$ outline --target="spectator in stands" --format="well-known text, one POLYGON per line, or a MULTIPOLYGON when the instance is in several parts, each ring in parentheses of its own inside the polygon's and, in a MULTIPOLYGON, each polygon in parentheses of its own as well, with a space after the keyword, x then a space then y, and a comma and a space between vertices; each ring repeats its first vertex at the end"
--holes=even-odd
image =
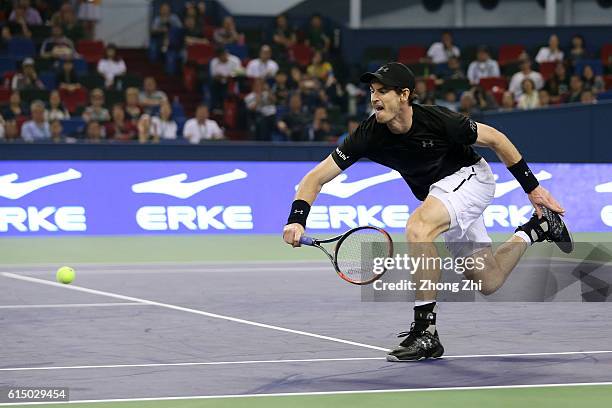
POLYGON ((224 135, 222 130, 219 126, 216 121, 209 119, 209 108, 205 105, 201 105, 196 108, 195 118, 189 119, 185 124, 183 131, 183 137, 191 143, 193 144, 197 144, 204 140, 216 140, 223 139, 224 135))
POLYGON ((532 80, 535 86, 536 90, 542 89, 544 82, 542 76, 539 72, 533 71, 531 68, 531 62, 529 58, 524 55, 520 61, 520 71, 514 74, 511 79, 508 90, 513 93, 517 101, 522 93, 522 84, 524 79, 528 78, 532 80))
POLYGON ((287 15, 283 13, 277 16, 275 20, 275 27, 272 38, 273 46, 276 55, 278 55, 286 57, 288 50, 291 47, 296 43, 297 39, 295 30, 289 26, 287 15))
POLYGON ((27 38, 31 38, 32 34, 28 26, 25 16, 25 10, 22 8, 16 8, 14 12, 16 12, 15 18, 9 22, 7 26, 3 27, 3 40, 7 41, 11 38, 13 34, 17 36, 27 38))
POLYGON ((212 79, 210 86, 211 96, 211 105, 213 109, 222 109, 224 100, 226 96, 227 92, 228 81, 232 78, 236 77, 243 69, 239 58, 229 53, 226 49, 221 47, 217 49, 217 56, 210 61, 210 75, 212 79))
POLYGON ((582 75, 581 79, 582 79, 584 85, 584 89, 592 91, 595 95, 605 90, 605 84, 603 78, 600 76, 595 74, 592 67, 589 65, 585 65, 583 68, 582 75))
POLYGON ((260 47, 259 57, 250 61, 247 65, 246 72, 247 77, 252 78, 256 78, 269 79, 274 78, 279 68, 278 64, 271 58, 272 54, 272 48, 268 45, 265 44, 260 47))
POLYGON ((539 64, 547 62, 558 62, 563 61, 564 55, 563 51, 559 47, 559 37, 555 34, 553 34, 549 37, 548 46, 541 47, 537 54, 535 58, 536 62, 539 64))
POLYGON ((185 46, 188 46, 196 44, 207 44, 210 42, 205 38, 201 27, 197 25, 196 17, 187 15, 184 20, 183 41, 185 46))
POLYGON ((576 103, 581 101, 581 95, 584 90, 584 85, 582 80, 579 75, 572 75, 570 79, 569 91, 569 95, 567 96, 566 103, 576 103))
POLYGON ((609 55, 604 67, 604 73, 607 75, 612 75, 612 55, 609 55))
POLYGON ((327 141, 332 135, 331 126, 329 121, 327 109, 322 106, 318 106, 314 111, 312 121, 307 129, 307 141, 327 141))
POLYGON ((311 64, 307 68, 307 74, 314 78, 316 78, 324 84, 326 84, 331 75, 333 78, 333 68, 331 64, 323 58, 323 53, 318 50, 313 53, 311 64))
POLYGON ((139 119, 137 125, 137 134, 138 142, 142 144, 149 143, 147 142, 158 143, 159 141, 159 136, 156 132, 156 128, 152 124, 152 120, 150 114, 143 114, 139 119))
POLYGON ((479 113, 480 111, 477 105, 474 97, 470 91, 466 91, 462 93, 460 98, 458 112, 466 116, 470 117, 471 115, 479 113))
POLYGON ((461 65, 460 61, 457 57, 451 56, 448 60, 447 64, 441 64, 436 67, 435 71, 437 77, 442 79, 442 82, 446 80, 461 79, 466 79, 465 73, 461 65))
POLYGON ((73 92, 81 88, 81 85, 78 80, 78 77, 75 70, 73 61, 69 58, 64 61, 60 70, 56 77, 56 81, 59 89, 71 92, 73 92))
POLYGON ((0 43, 0 52, 5 53, 7 53, 9 43, 12 38, 12 34, 10 28, 7 26, 3 26, 2 28, 1 26, 0 43))
POLYGON ((234 20, 232 16, 226 16, 223 20, 222 26, 218 28, 214 31, 213 36, 215 43, 220 46, 223 46, 231 44, 238 44, 243 42, 243 35, 239 33, 236 28, 234 20))
POLYGON ((194 18, 195 28, 201 32, 203 32, 204 27, 206 23, 205 19, 206 15, 206 4, 202 1, 198 2, 197 5, 194 2, 189 1, 185 2, 184 19, 185 22, 189 18, 194 18))
POLYGON ((45 117, 47 121, 51 122, 57 120, 62 120, 69 119, 70 115, 67 109, 62 105, 60 95, 58 90, 54 90, 50 92, 48 108, 45 112, 45 117))
POLYGON ((286 106, 288 102, 289 98, 290 90, 288 86, 288 77, 286 71, 278 71, 275 76, 275 79, 272 87, 272 91, 274 95, 277 105, 286 106))
POLYGON ((158 60, 160 53, 164 54, 167 52, 169 45, 169 35, 171 30, 183 28, 181 22, 178 16, 172 12, 169 3, 161 3, 159 10, 159 15, 154 18, 151 27, 151 34, 149 52, 149 56, 151 60, 158 60))
POLYGON ((534 82, 530 78, 525 78, 522 83, 522 93, 519 98, 517 104, 517 108, 527 110, 538 108, 540 104, 538 92, 535 88, 534 82))
POLYGON ((473 86, 470 91, 475 99, 477 107, 480 111, 484 111, 497 109, 497 103, 491 92, 487 91, 481 86, 473 86))
POLYGON ((502 96, 502 98, 501 105, 499 110, 502 111, 511 111, 514 109, 515 103, 515 99, 513 94, 509 91, 505 91, 502 96))
POLYGON ((545 107, 549 107, 551 104, 551 100, 550 95, 546 89, 541 89, 538 93, 539 102, 541 108, 545 107))
POLYGON ((256 78, 253 83, 253 90, 245 97, 244 101, 248 111, 249 130, 254 136, 255 140, 262 141, 270 140, 275 121, 276 110, 274 94, 268 89, 268 85, 263 78, 256 78))
POLYGON ((18 0, 13 11, 11 13, 9 17, 9 22, 16 22, 21 23, 22 21, 29 25, 42 25, 43 23, 42 19, 39 12, 34 8, 30 6, 30 0, 18 0))
POLYGON ((80 21, 78 21, 73 7, 68 1, 61 6, 59 11, 55 13, 51 20, 51 25, 58 25, 62 27, 65 36, 72 40, 75 45, 79 41, 85 39, 85 33, 83 25, 80 21))
POLYGON ((455 112, 459 111, 458 110, 458 106, 457 95, 454 89, 448 89, 444 91, 442 99, 435 99, 435 104, 441 106, 445 107, 455 112))
POLYGON ((427 89, 427 82, 422 79, 417 79, 414 91, 416 98, 415 102, 422 104, 430 105, 435 103, 435 96, 433 92, 427 89))
POLYGON ((125 92, 125 107, 126 117, 131 121, 136 122, 142 114, 142 110, 139 104, 139 90, 134 87, 128 87, 125 92))
POLYGON ((597 100, 595 95, 592 91, 587 89, 582 92, 580 98, 580 102, 584 104, 593 104, 597 103, 597 100))
POLYGON ((328 96, 319 80, 307 74, 304 74, 299 84, 299 92, 302 98, 302 102, 309 112, 313 112, 315 107, 320 106, 325 106, 328 104, 329 100, 328 96))
POLYGON ((567 75, 565 66, 561 61, 555 66, 555 71, 551 77, 547 80, 544 89, 547 90, 553 103, 559 103, 566 96, 569 91, 569 78, 567 75))
POLYGON ((152 131, 159 139, 166 140, 177 140, 177 131, 178 127, 176 122, 172 118, 172 108, 169 102, 165 101, 160 105, 159 116, 154 116, 151 120, 151 126, 155 129, 152 131))
POLYGON ((586 48, 584 38, 580 35, 573 35, 571 42, 571 48, 569 52, 568 58, 573 67, 577 61, 590 58, 591 57, 588 52, 586 48))
POLYGON ((111 119, 109 111, 104 106, 105 100, 104 93, 102 89, 97 88, 92 90, 90 94, 90 105, 85 110, 82 115, 83 119, 87 122, 93 121, 100 122, 107 122, 111 119))
POLYGON ((95 38, 95 28, 97 24, 101 17, 100 2, 102 0, 80 0, 79 4, 78 13, 78 18, 83 24, 87 39, 91 39, 95 38))
POLYGON ((63 128, 63 127, 60 120, 58 119, 54 119, 50 121, 50 134, 51 140, 55 143, 60 143, 64 141, 63 128))
POLYGON ((19 130, 18 128, 17 121, 13 119, 9 119, 11 120, 5 120, 4 125, 4 140, 10 142, 17 140, 20 138, 19 130))
POLYGON ((99 60, 97 64, 97 72, 105 78, 105 84, 106 88, 110 88, 113 86, 115 78, 125 74, 127 70, 124 60, 118 55, 116 46, 112 43, 107 45, 105 52, 105 57, 99 60))
POLYGON ((64 35, 62 27, 58 25, 54 25, 51 29, 51 37, 47 38, 42 44, 40 52, 41 57, 46 58, 55 58, 62 59, 74 57, 76 53, 73 41, 64 35))
POLYGON ((302 103, 299 93, 294 93, 289 100, 289 112, 286 113, 277 124, 278 130, 290 141, 302 141, 306 139, 305 128, 309 120, 302 103))
POLYGON ((0 114, 0 140, 4 140, 5 138, 5 121, 0 114))
POLYGON ((447 63, 450 57, 460 57, 460 51, 458 47, 453 44, 453 40, 452 36, 450 32, 444 32, 441 37, 441 41, 433 43, 429 48, 427 52, 427 56, 432 64, 442 64, 447 63))
POLYGON ((311 47, 316 50, 319 50, 324 52, 328 52, 331 46, 331 41, 329 37, 325 32, 322 18, 320 14, 314 14, 310 19, 310 23, 308 28, 306 32, 305 44, 311 47))
POLYGON ((158 109, 161 103, 168 100, 166 93, 162 91, 157 89, 157 84, 155 78, 151 76, 144 78, 143 84, 143 88, 139 96, 139 103, 145 111, 156 110, 158 109))
POLYGON ((45 87, 41 80, 39 79, 34 66, 34 60, 31 58, 26 58, 22 64, 22 72, 14 75, 12 81, 11 85, 11 89, 19 91, 24 90, 41 89, 45 89, 45 87))
POLYGON ((39 100, 34 100, 30 106, 31 116, 31 120, 26 121, 21 128, 21 137, 25 142, 42 141, 51 138, 49 123, 45 119, 45 110, 44 103, 39 100))
POLYGON ((470 63, 468 69, 467 76, 471 84, 475 85, 479 83, 481 78, 490 77, 500 77, 500 69, 497 61, 491 58, 488 50, 486 46, 480 46, 477 51, 476 60, 470 63))
POLYGON ((22 104, 20 93, 19 91, 15 91, 10 94, 9 103, 2 113, 2 116, 7 120, 14 120, 20 117, 27 116, 28 112, 27 108, 22 104))
POLYGON ((105 137, 104 131, 104 127, 98 121, 92 120, 87 123, 85 127, 85 137, 88 142, 93 143, 97 143, 104 139, 105 137))
POLYGON ((338 145, 339 144, 343 142, 345 138, 354 133, 355 131, 358 127, 360 123, 360 121, 358 117, 354 116, 349 116, 347 120, 347 126, 346 131, 339 136, 337 140, 338 145))
POLYGON ((136 127, 132 121, 126 120, 124 109, 122 103, 115 103, 112 108, 112 120, 105 125, 105 132, 107 140, 134 141, 138 133, 136 127))

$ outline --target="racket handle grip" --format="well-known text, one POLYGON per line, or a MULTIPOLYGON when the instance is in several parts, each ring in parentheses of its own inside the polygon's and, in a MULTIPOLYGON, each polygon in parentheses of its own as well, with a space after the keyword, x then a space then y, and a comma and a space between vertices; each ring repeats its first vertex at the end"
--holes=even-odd
POLYGON ((310 237, 304 236, 303 235, 300 239, 300 244, 302 245, 313 246, 314 244, 314 239, 310 237))

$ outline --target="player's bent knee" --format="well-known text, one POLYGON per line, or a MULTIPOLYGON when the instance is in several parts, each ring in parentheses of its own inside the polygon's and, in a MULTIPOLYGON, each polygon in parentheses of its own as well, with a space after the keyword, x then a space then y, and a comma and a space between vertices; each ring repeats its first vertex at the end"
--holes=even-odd
POLYGON ((416 213, 408 219, 406 235, 409 242, 431 242, 435 239, 436 235, 434 226, 424 220, 416 213))

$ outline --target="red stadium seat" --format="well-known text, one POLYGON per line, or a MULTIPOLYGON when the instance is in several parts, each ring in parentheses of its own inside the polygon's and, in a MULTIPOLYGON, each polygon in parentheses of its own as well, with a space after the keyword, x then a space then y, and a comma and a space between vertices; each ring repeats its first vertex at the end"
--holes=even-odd
POLYGON ((74 91, 69 91, 62 89, 59 90, 60 96, 62 102, 66 108, 70 113, 74 113, 77 107, 86 105, 88 101, 88 93, 86 88, 82 87, 74 91))
POLYGON ((483 87, 486 90, 491 90, 495 87, 503 90, 507 89, 508 85, 507 79, 504 77, 487 77, 483 78, 480 78, 479 85, 483 87))
POLYGON ((606 90, 612 90, 612 75, 606 75, 604 76, 605 86, 606 90))
POLYGON ((601 50, 601 61, 604 66, 608 65, 608 62, 611 57, 612 59, 612 44, 604 44, 601 50))
POLYGON ((505 90, 500 88, 496 88, 492 90, 491 91, 491 92, 496 101, 499 106, 501 106, 504 93, 505 93, 505 90))
POLYGON ((430 77, 426 77, 428 78, 423 78, 426 83, 426 87, 428 91, 435 91, 436 85, 435 79, 434 79, 430 77))
POLYGON ((80 40, 77 44, 76 50, 83 58, 87 62, 93 64, 97 63, 100 59, 104 57, 105 53, 105 46, 102 41, 88 40, 80 40))
POLYGON ((299 43, 292 46, 289 50, 292 59, 301 66, 303 67, 307 66, 311 63, 312 57, 314 53, 311 47, 304 44, 299 43))
POLYGON ((524 45, 502 45, 499 49, 498 63, 501 65, 504 65, 515 62, 519 59, 520 55, 525 51, 524 45))
POLYGON ((555 62, 544 62, 539 64, 539 71, 542 76, 544 80, 547 80, 553 76, 557 63, 555 62))
POLYGON ((398 62, 400 62, 407 65, 419 63, 421 59, 426 56, 426 50, 423 46, 410 45, 403 46, 399 49, 398 56, 398 62))
POLYGON ((10 88, 6 87, 0 87, 0 104, 8 103, 10 98, 11 92, 10 88))
POLYGON ((205 38, 212 42, 214 39, 214 31, 215 31, 217 27, 216 27, 206 24, 203 29, 203 33, 202 33, 205 38))
POLYGON ((185 64, 183 68, 183 83, 185 88, 190 91, 193 92, 196 90, 197 76, 196 68, 192 65, 185 64))
POLYGON ((192 44, 187 47, 187 60, 194 62, 201 65, 207 65, 215 56, 215 49, 212 45, 208 44, 192 44))

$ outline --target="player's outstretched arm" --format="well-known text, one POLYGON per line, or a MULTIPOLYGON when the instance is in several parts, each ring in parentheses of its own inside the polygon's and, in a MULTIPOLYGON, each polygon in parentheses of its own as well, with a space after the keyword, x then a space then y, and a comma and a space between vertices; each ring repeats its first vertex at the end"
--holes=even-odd
POLYGON ((542 217, 540 206, 544 206, 563 215, 565 211, 558 202, 545 188, 541 186, 516 148, 503 133, 490 126, 481 123, 477 123, 477 135, 476 145, 491 148, 519 182, 528 196, 536 211, 538 217, 542 217))
POLYGON ((322 186, 339 175, 342 171, 338 166, 330 155, 304 176, 299 185, 292 206, 287 225, 285 225, 283 232, 283 238, 286 243, 295 247, 300 245, 299 241, 305 230, 306 220, 312 204, 321 190, 322 186))

